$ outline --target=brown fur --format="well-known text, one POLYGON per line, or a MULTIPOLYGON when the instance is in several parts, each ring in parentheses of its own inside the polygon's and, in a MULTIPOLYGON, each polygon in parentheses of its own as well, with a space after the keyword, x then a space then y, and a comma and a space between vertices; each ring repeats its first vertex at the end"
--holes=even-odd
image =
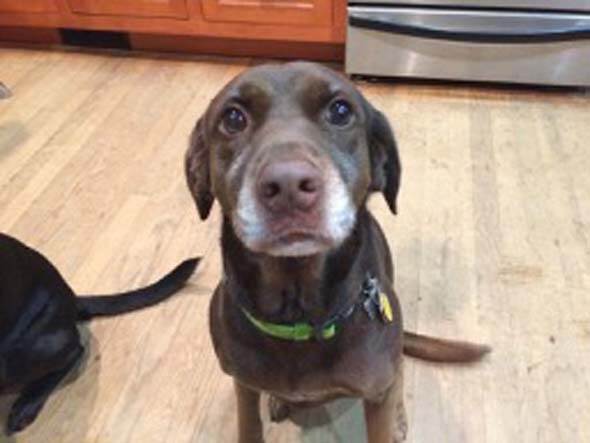
POLYGON ((186 159, 187 181, 201 217, 207 218, 215 198, 219 201, 223 216, 221 244, 224 276, 215 291, 210 307, 210 325, 213 344, 223 370, 234 378, 238 403, 240 443, 263 442, 263 434, 259 408, 260 391, 272 393, 271 412, 276 420, 284 419, 292 408, 327 401, 343 395, 364 398, 369 443, 403 442, 407 428, 403 404, 402 349, 410 355, 437 361, 476 361, 488 349, 467 343, 450 342, 404 333, 402 314, 393 286, 393 263, 386 239, 375 219, 366 209, 366 200, 372 191, 382 192, 392 212, 396 211, 396 199, 400 183, 401 168, 393 132, 383 114, 373 108, 347 79, 319 65, 294 63, 281 66, 264 66, 251 69, 232 81, 217 95, 194 129, 186 159), (341 176, 356 210, 356 224, 344 241, 328 250, 308 257, 277 257, 248 249, 234 223, 239 195, 248 177, 257 171, 258 163, 279 154, 288 141, 290 154, 302 159, 308 156, 341 176), (357 302, 366 273, 374 274, 391 304, 395 318, 391 324, 369 319, 363 309, 357 309, 334 338, 324 341, 291 342, 270 337, 257 330, 244 316, 241 308, 246 308, 259 318, 276 323, 306 322, 320 324, 342 308, 357 302), (346 99, 354 109, 354 120, 344 128, 331 127, 323 118, 326 108, 335 95, 346 99), (249 127, 239 134, 229 135, 220 129, 224 109, 235 103, 247 112, 249 127))
POLYGON ((404 354, 414 357, 435 362, 456 363, 465 363, 474 362, 479 360, 492 349, 488 346, 459 341, 447 340, 420 335, 405 331, 404 336, 403 350, 404 354))

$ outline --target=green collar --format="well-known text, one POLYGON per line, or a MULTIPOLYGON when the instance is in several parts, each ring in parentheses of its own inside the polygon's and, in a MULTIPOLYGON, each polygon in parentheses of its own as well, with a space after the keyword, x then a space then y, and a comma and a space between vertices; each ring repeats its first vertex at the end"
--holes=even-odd
MULTIPOLYGON (((303 322, 292 324, 280 324, 272 323, 257 319, 245 309, 242 309, 245 315, 252 324, 260 331, 272 337, 292 341, 307 341, 315 337, 315 332, 313 327, 308 323, 303 322)), ((334 322, 324 327, 321 331, 321 335, 323 339, 332 339, 336 334, 336 323, 334 322)))
POLYGON ((318 328, 314 328, 310 323, 302 322, 291 324, 279 324, 267 322, 254 317, 249 311, 242 307, 243 313, 253 326, 263 333, 274 338, 293 341, 307 341, 313 339, 325 340, 332 339, 341 328, 340 324, 347 320, 354 313, 357 308, 362 309, 371 321, 377 319, 386 324, 393 322, 393 314, 391 304, 387 295, 380 291, 379 285, 377 279, 368 274, 362 286, 360 298, 356 303, 340 312, 331 318, 318 328))

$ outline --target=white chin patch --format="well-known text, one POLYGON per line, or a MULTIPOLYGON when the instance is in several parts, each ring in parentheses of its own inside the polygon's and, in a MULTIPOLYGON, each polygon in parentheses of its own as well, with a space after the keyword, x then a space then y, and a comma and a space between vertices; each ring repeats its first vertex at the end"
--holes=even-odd
POLYGON ((275 256, 292 257, 313 255, 325 251, 330 243, 332 247, 338 246, 350 233, 356 221, 356 210, 350 195, 338 172, 331 168, 326 173, 323 219, 318 228, 318 235, 323 241, 311 239, 300 239, 289 242, 278 242, 274 244, 268 242, 269 232, 266 226, 264 211, 258 204, 253 193, 254 186, 249 176, 244 182, 239 193, 236 211, 232 220, 234 228, 238 236, 249 249, 275 256), (268 245, 263 248, 259 245, 268 245))

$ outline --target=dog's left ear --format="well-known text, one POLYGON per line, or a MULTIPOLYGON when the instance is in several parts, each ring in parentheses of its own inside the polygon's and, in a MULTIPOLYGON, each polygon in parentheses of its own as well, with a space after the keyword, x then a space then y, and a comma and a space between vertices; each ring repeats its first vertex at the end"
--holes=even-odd
POLYGON ((368 111, 367 132, 370 153, 371 171, 371 191, 378 191, 382 192, 391 211, 395 214, 397 214, 396 202, 401 180, 401 166, 396 141, 391 127, 387 119, 384 115, 369 104, 368 103, 369 113, 368 111))

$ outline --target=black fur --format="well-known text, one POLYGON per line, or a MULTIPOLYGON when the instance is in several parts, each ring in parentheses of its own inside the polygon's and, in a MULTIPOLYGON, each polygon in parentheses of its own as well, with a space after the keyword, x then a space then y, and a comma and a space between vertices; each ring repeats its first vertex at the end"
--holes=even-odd
POLYGON ((58 271, 43 255, 13 238, 0 233, 0 394, 7 392, 18 392, 20 396, 13 405, 6 426, 6 433, 11 434, 22 430, 34 421, 51 393, 79 360, 84 353, 76 323, 81 320, 87 320, 93 317, 116 315, 153 305, 167 298, 182 288, 197 266, 200 259, 186 260, 157 282, 141 289, 109 296, 77 297, 58 271))

